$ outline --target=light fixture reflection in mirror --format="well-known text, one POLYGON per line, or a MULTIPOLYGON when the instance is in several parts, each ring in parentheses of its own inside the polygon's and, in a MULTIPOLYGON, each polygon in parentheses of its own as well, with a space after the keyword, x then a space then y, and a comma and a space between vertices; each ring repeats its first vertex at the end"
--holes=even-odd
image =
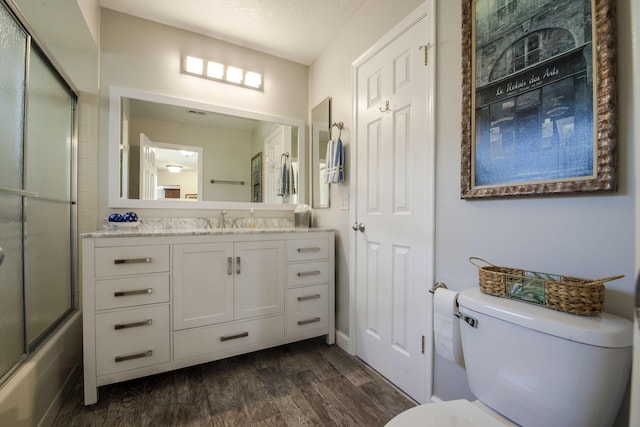
POLYGON ((312 208, 327 208, 330 206, 329 185, 325 181, 326 151, 330 136, 331 110, 331 99, 329 96, 312 109, 311 140, 312 166, 312 208))
POLYGON ((305 203, 304 156, 304 121, 278 117, 120 88, 111 88, 110 137, 109 207, 160 207, 181 208, 180 203, 189 203, 189 208, 228 209, 247 209, 254 206, 266 209, 292 209, 299 203, 305 203), (141 133, 151 141, 161 141, 162 148, 172 148, 174 157, 157 160, 158 188, 144 192, 144 167, 140 157, 145 158, 141 133), (262 203, 252 200, 252 189, 250 185, 233 185, 228 182, 252 182, 252 158, 262 152, 265 160, 260 183, 263 196, 262 203), (278 196, 277 191, 281 155, 284 151, 290 153, 288 168, 297 175, 291 178, 292 185, 288 194, 278 196), (172 177, 166 184, 172 188, 180 186, 181 197, 161 200, 161 171, 172 177), (180 165, 183 169, 177 174, 169 173, 166 165, 180 165), (194 183, 185 184, 190 171, 194 183))
POLYGON ((179 173, 182 169, 182 166, 178 165, 166 165, 166 167, 169 171, 171 173, 175 174, 179 173))

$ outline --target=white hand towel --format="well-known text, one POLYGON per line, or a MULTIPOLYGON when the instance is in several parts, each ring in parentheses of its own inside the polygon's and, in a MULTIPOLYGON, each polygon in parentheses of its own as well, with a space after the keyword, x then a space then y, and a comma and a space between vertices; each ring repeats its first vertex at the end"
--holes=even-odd
POLYGON ((446 289, 440 288, 435 290, 433 301, 434 323, 434 337, 436 352, 446 359, 463 366, 462 341, 461 343, 459 320, 453 315, 456 311, 456 301, 458 296, 458 292, 446 289))

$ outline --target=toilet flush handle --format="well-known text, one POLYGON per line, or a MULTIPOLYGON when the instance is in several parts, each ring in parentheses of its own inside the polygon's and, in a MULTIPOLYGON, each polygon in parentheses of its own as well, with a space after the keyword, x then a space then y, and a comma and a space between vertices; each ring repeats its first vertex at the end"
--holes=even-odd
POLYGON ((478 328, 478 320, 470 316, 465 315, 461 313, 454 313, 455 316, 462 320, 470 326, 474 328, 478 328))

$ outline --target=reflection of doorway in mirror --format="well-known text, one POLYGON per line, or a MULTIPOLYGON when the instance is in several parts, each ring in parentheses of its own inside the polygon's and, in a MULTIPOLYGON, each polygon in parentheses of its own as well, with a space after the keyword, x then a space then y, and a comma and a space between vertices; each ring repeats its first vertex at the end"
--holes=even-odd
POLYGON ((143 134, 140 134, 140 141, 141 153, 140 166, 141 200, 176 199, 191 201, 201 199, 202 191, 202 147, 152 141, 143 134), (167 192, 162 189, 181 188, 180 196, 176 197, 176 192, 167 192), (168 166, 175 166, 172 173, 168 166))
POLYGON ((155 163, 156 144, 145 135, 141 133, 140 136, 140 188, 139 192, 141 200, 155 200, 157 195, 156 191, 157 181, 157 171, 155 163))

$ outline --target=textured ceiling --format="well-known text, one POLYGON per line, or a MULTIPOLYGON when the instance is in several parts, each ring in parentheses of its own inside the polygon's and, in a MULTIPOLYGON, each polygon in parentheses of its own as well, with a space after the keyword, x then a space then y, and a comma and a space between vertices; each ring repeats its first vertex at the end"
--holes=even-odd
POLYGON ((119 0, 99 0, 102 7, 191 31, 247 47, 297 62, 308 65, 326 48, 336 33, 342 29, 357 10, 367 1, 365 0, 119 0))

